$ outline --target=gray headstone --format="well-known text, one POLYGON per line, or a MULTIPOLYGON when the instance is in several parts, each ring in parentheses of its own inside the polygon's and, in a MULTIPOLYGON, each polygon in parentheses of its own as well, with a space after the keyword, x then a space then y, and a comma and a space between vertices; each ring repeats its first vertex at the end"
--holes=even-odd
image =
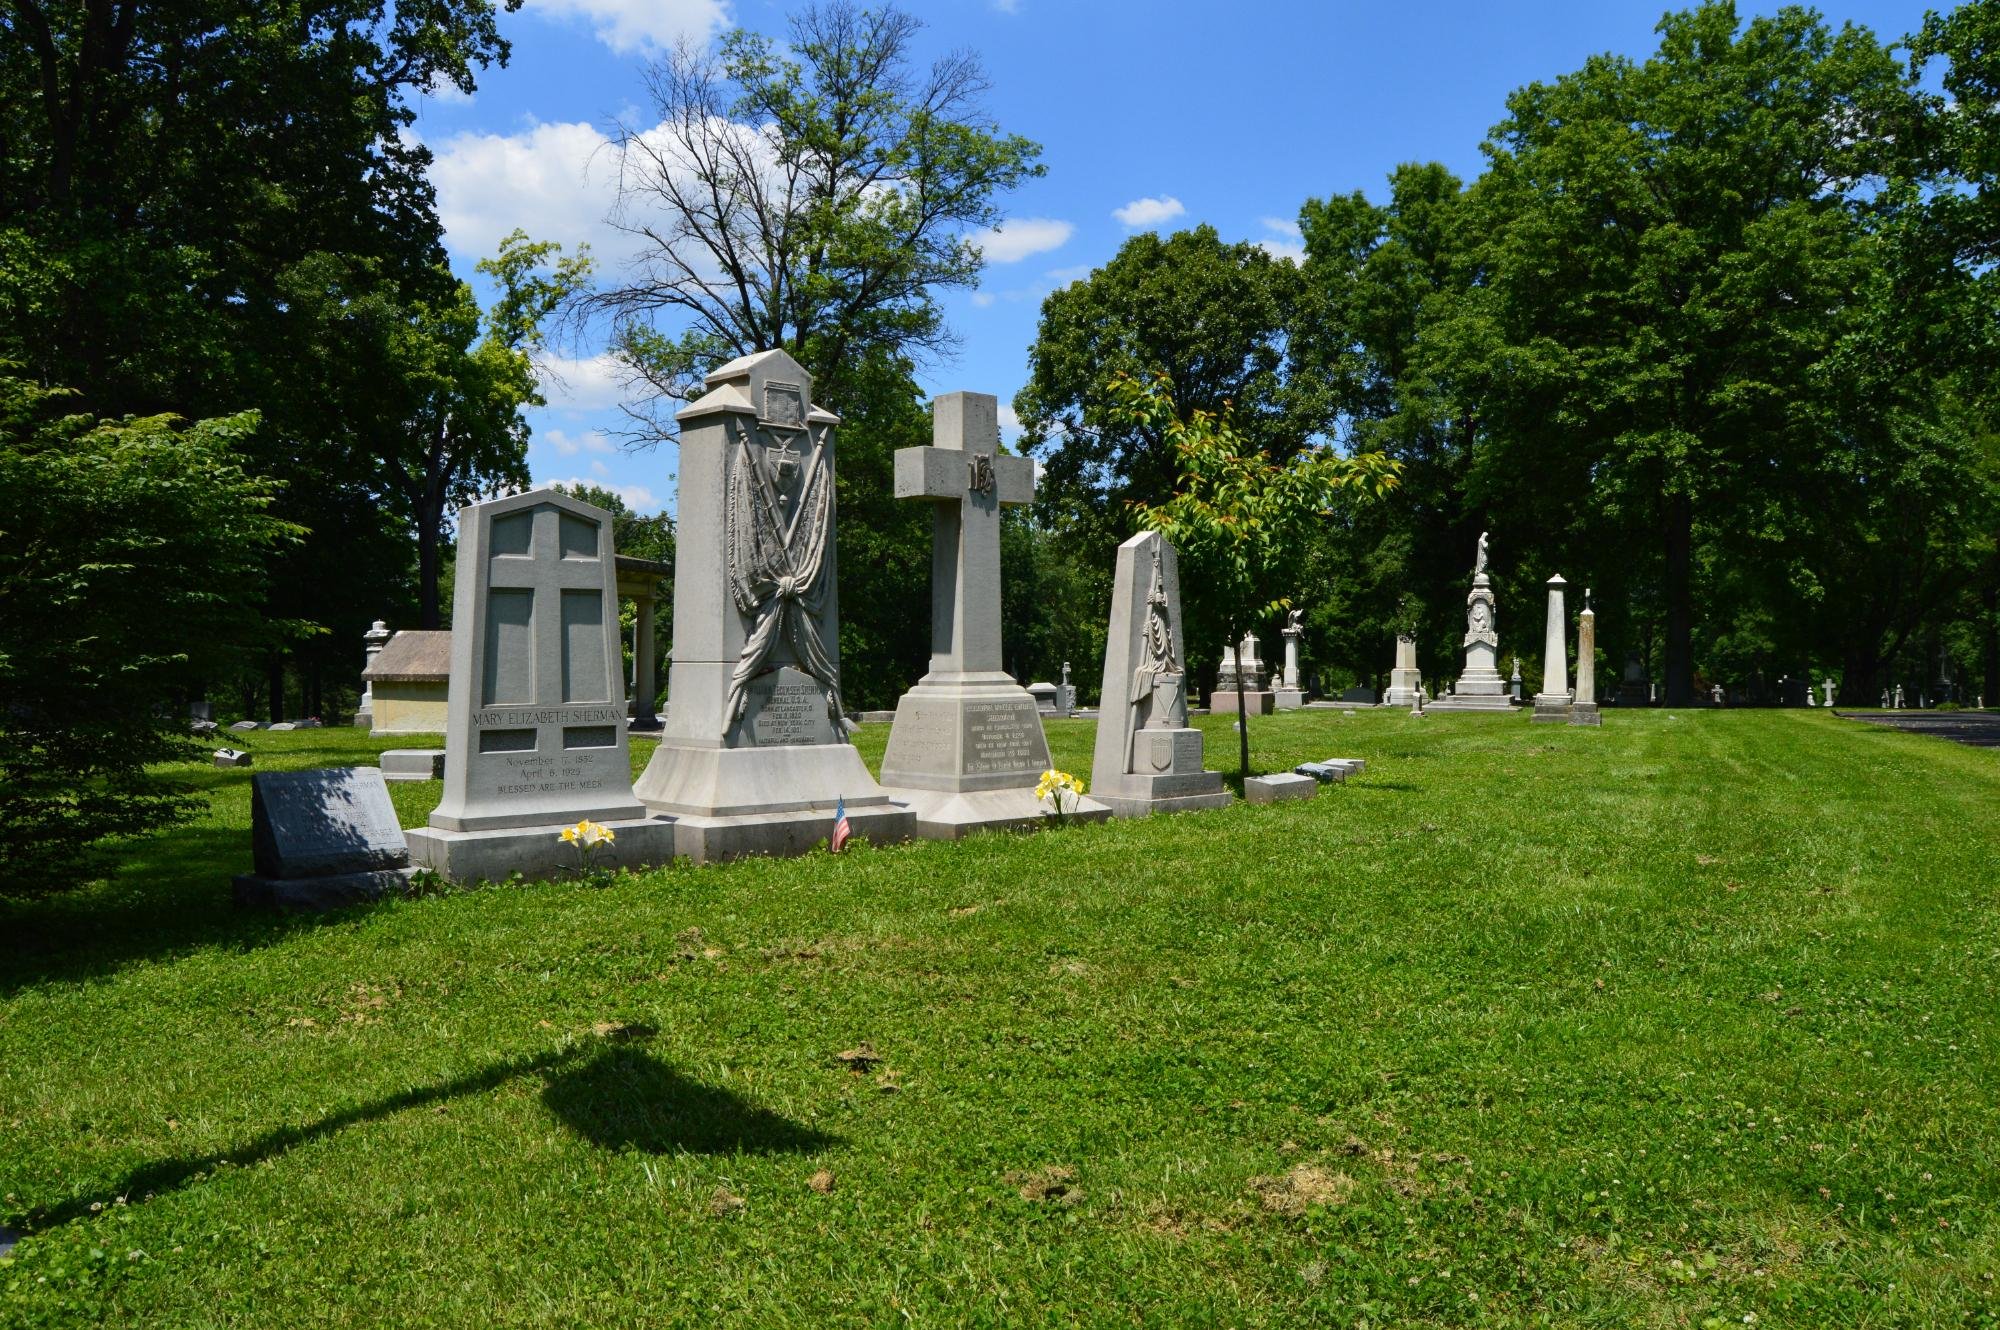
POLYGON ((409 861, 406 842, 380 771, 372 766, 262 773, 253 777, 253 853, 257 874, 270 878, 308 878, 404 867, 409 861))
POLYGON ((1219 774, 1203 769, 1202 733, 1189 725, 1176 551, 1158 532, 1143 532, 1122 543, 1117 551, 1100 707, 1092 770, 1092 794, 1119 816, 1143 816, 1152 812, 1220 807, 1232 802, 1219 774))
POLYGON ((278 722, 270 725, 268 729, 273 732, 287 732, 296 730, 298 727, 296 723, 290 722, 278 722))
POLYGON ((1045 682, 1037 682, 1028 685, 1026 690, 1033 699, 1040 714, 1045 715, 1058 714, 1060 691, 1056 684, 1045 682))
POLYGON ((1289 772, 1249 777, 1245 782, 1245 797, 1247 802, 1254 804, 1265 804, 1291 800, 1312 798, 1316 794, 1318 783, 1312 776, 1289 772))
POLYGON ((433 829, 462 832, 643 817, 631 788, 611 513, 552 491, 537 490, 461 509, 450 684, 448 688, 445 785, 442 800, 428 821, 433 829))
POLYGON ((241 732, 255 731, 262 728, 261 723, 247 719, 232 723, 229 727, 232 731, 241 732))
POLYGON ((248 767, 253 764, 253 758, 249 752, 226 747, 213 752, 213 766, 220 768, 233 768, 248 767))

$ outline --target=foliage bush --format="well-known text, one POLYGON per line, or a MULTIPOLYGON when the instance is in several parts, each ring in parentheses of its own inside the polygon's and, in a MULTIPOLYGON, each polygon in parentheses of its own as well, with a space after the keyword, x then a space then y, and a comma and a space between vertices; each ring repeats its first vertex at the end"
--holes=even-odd
POLYGON ((275 631, 257 616, 264 564, 275 547, 296 540, 302 530, 268 515, 277 486, 244 470, 237 454, 259 423, 254 412, 188 424, 166 416, 108 422, 56 414, 65 394, 0 373, 0 489, 12 497, 0 523, 0 895, 39 894, 89 877, 102 844, 185 819, 197 805, 184 786, 150 773, 153 764, 198 755, 181 702, 234 648, 275 631))

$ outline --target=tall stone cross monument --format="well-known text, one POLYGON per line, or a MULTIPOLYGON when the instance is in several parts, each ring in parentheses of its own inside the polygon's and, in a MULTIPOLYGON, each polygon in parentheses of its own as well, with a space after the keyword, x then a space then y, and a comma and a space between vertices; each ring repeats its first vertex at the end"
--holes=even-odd
MULTIPOLYGON (((981 828, 1039 826, 1045 815, 1032 790, 1051 762, 1036 700, 1004 671, 1001 638, 1001 509, 1028 504, 1033 494, 1033 460, 999 455, 998 399, 988 394, 953 392, 934 399, 934 445, 898 450, 895 457, 895 495, 929 502, 933 516, 932 604, 933 638, 929 672, 900 699, 882 764, 882 783, 917 813, 917 834, 947 840, 981 828)), ((1108 817, 1108 810, 1085 798, 1076 811, 1093 818, 1108 817)))
POLYGON ((575 862, 575 850, 558 839, 559 828, 586 819, 611 825, 618 839, 598 861, 632 867, 672 858, 672 826, 649 818, 633 793, 626 735, 611 513, 552 491, 538 490, 471 506, 461 511, 446 730, 444 796, 424 828, 407 833, 413 860, 453 880, 498 879, 513 873, 543 871, 575 862))
POLYGON ((772 350, 732 360, 708 375, 705 394, 677 414, 681 430, 674 628, 667 713, 659 745, 634 790, 647 807, 675 820, 677 852, 700 863, 752 853, 797 854, 828 838, 843 804, 854 834, 880 842, 908 838, 913 819, 878 786, 848 738, 840 690, 834 474, 836 416, 812 404, 810 375, 783 350, 772 350))

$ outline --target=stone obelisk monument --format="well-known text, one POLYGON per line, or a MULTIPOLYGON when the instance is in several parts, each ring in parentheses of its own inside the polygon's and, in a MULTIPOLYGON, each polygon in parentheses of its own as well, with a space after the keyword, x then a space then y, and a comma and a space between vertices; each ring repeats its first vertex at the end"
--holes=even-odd
POLYGON ((1571 698, 1568 690, 1565 591, 1566 583, 1559 573, 1548 579, 1548 603, 1543 664, 1543 686, 1534 699, 1533 721, 1537 723, 1563 723, 1567 721, 1571 698))
POLYGON ((709 374, 704 395, 678 413, 681 430, 674 630, 667 713, 661 741, 634 790, 650 810, 674 817, 678 853, 700 863, 749 853, 795 854, 829 838, 842 803, 854 834, 878 842, 909 838, 914 816, 879 787, 848 738, 840 691, 834 491, 835 415, 811 404, 811 376, 783 350, 773 350, 735 359, 709 374))
POLYGON ((1579 620, 1575 694, 1568 721, 1575 725, 1601 725, 1601 715, 1595 696, 1594 677, 1595 616, 1590 604, 1590 592, 1587 586, 1584 605, 1579 620))
MULTIPOLYGON (((1003 508, 1028 504, 1033 496, 1033 460, 999 454, 998 401, 988 393, 952 392, 934 398, 934 444, 896 451, 895 495, 929 502, 933 516, 932 610, 933 646, 929 671, 899 702, 882 763, 882 780, 895 799, 914 810, 919 837, 952 840, 979 829, 1029 829, 1046 824, 1046 811, 1033 789, 1051 762, 1036 698, 1004 671, 1001 635, 1001 516, 1003 508)), ((1084 797, 1073 810, 1085 819, 1102 820, 1110 810, 1084 797)))

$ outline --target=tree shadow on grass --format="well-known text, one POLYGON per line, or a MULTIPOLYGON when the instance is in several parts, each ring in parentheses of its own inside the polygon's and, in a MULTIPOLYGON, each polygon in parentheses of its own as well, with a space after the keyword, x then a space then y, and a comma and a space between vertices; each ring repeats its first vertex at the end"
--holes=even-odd
POLYGON ((407 1089, 327 1115, 315 1121, 272 1129, 233 1149, 160 1160, 134 1169, 109 1189, 30 1212, 11 1225, 26 1235, 58 1227, 124 1200, 130 1206, 196 1184, 223 1168, 247 1168, 357 1125, 410 1110, 490 1091, 521 1077, 546 1076, 543 1098, 548 1107, 587 1141, 606 1149, 635 1148, 653 1153, 811 1153, 840 1143, 840 1138, 812 1130, 729 1092, 688 1079, 636 1046, 606 1048, 574 1045, 537 1054, 502 1060, 446 1081, 407 1089))
POLYGON ((731 1154, 813 1153, 839 1143, 838 1139, 751 1103, 733 1092, 687 1079, 640 1047, 607 1048, 579 1065, 568 1067, 550 1077, 542 1095, 544 1104, 580 1137, 602 1148, 653 1153, 731 1154))

